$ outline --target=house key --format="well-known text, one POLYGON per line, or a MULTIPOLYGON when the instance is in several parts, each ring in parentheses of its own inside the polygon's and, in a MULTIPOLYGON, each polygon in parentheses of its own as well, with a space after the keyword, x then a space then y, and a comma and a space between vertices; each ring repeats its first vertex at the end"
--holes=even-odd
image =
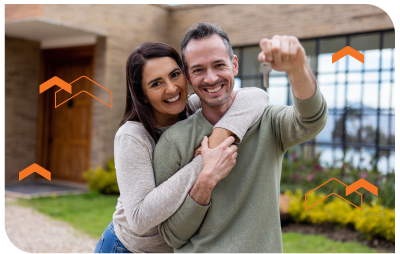
POLYGON ((263 75, 263 80, 264 88, 268 88, 269 86, 269 74, 271 71, 271 64, 268 62, 261 62, 260 65, 260 71, 263 75))

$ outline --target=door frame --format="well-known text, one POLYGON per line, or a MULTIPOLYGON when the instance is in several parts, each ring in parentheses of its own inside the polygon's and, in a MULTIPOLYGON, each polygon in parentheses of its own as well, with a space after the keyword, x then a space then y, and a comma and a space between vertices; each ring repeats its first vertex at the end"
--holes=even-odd
MULTIPOLYGON (((39 95, 38 119, 36 159, 37 163, 51 172, 52 169, 48 169, 49 163, 49 150, 50 146, 49 142, 51 127, 50 129, 51 119, 51 107, 54 107, 54 96, 50 93, 51 88, 39 95)), ((51 70, 51 62, 63 59, 66 61, 73 61, 82 58, 91 58, 91 72, 89 76, 92 80, 94 76, 95 50, 95 45, 88 46, 84 46, 41 50, 40 71, 39 85, 47 80, 46 77, 50 76, 51 70)), ((90 118, 88 122, 89 135, 88 140, 86 161, 87 169, 89 169, 91 160, 91 148, 93 111, 93 103, 90 104, 89 112, 90 118)))

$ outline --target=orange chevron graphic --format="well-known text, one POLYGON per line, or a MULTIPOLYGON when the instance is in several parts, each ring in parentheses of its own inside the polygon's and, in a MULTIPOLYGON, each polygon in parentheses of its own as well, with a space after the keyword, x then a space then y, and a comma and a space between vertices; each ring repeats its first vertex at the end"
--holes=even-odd
POLYGON ((367 181, 363 179, 359 179, 359 180, 352 184, 346 187, 346 196, 357 190, 362 187, 372 193, 378 196, 378 187, 375 186, 367 181))
POLYGON ((346 47, 337 52, 332 55, 332 63, 334 63, 342 58, 347 55, 349 55, 353 57, 359 61, 363 63, 364 63, 364 55, 358 51, 349 46, 346 46, 346 47))
POLYGON ((31 174, 35 172, 41 175, 45 178, 51 181, 51 172, 50 172, 42 167, 35 163, 30 166, 19 172, 19 181, 20 181, 31 174))
POLYGON ((305 194, 305 210, 309 209, 323 200, 327 198, 332 195, 335 195, 354 206, 361 210, 362 210, 362 194, 356 191, 357 190, 362 187, 371 192, 377 196, 378 196, 378 188, 367 181, 363 179, 361 179, 357 181, 349 186, 348 186, 335 178, 331 178, 331 179, 322 184, 316 188, 305 194), (354 192, 358 193, 361 197, 361 207, 359 207, 351 202, 345 199, 339 195, 335 193, 330 194, 313 204, 307 208, 307 195, 324 185, 333 180, 335 180, 340 183, 346 186, 346 196, 354 192))
POLYGON ((43 92, 56 85, 65 90, 69 93, 72 93, 72 86, 68 83, 61 79, 56 76, 54 76, 54 77, 41 84, 39 87, 39 94, 43 92))
POLYGON ((98 98, 90 93, 84 90, 83 90, 75 95, 71 97, 57 105, 57 93, 63 89, 59 89, 55 94, 55 108, 63 104, 69 100, 82 93, 83 92, 87 93, 88 94, 94 98, 105 104, 111 108, 112 108, 112 92, 94 81, 89 78, 85 76, 82 76, 77 79, 71 82, 70 85, 75 82, 82 78, 85 78, 91 81, 99 86, 110 93, 111 95, 111 105, 108 104, 98 98))

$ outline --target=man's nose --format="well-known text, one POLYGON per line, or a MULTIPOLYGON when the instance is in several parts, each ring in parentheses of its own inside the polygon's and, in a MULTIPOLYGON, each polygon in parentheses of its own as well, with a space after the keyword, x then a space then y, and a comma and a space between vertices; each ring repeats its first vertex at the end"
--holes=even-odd
POLYGON ((204 82, 210 84, 214 84, 218 79, 218 77, 214 71, 211 68, 207 70, 205 80, 204 78, 204 82))

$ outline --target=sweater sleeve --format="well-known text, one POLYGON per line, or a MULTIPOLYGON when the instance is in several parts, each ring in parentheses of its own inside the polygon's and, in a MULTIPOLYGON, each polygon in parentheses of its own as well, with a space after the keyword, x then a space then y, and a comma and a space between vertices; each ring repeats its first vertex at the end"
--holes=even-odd
POLYGON ((174 214, 185 200, 190 190, 194 184, 203 167, 202 162, 202 157, 198 156, 191 162, 156 188, 155 183, 154 173, 152 165, 152 148, 139 138, 123 133, 116 137, 114 142, 115 150, 115 161, 118 184, 120 191, 120 196, 122 200, 127 220, 130 227, 136 234, 140 236, 146 233, 150 229, 156 226, 174 214))
POLYGON ((325 126, 328 116, 328 111, 327 104, 317 84, 316 90, 313 96, 305 100, 298 100, 292 92, 294 105, 290 106, 274 106, 270 108, 273 125, 273 132, 282 151, 285 151, 292 147, 315 137, 325 126))
MULTIPOLYGON (((231 106, 228 110, 220 120, 214 127, 214 128, 218 127, 226 129, 230 131, 236 135, 235 143, 240 143, 248 129, 252 127, 261 117, 265 109, 268 104, 269 99, 269 95, 263 90, 258 88, 252 87, 247 88, 242 88, 234 91, 236 96, 231 106)), ((201 107, 200 99, 196 94, 189 96, 188 102, 189 106, 194 112, 201 107)))
POLYGON ((218 127, 226 129, 230 131, 236 135, 236 143, 240 143, 248 129, 252 127, 260 118, 263 114, 268 103, 269 99, 269 95, 264 90, 257 88, 253 87, 251 88, 242 88, 235 91, 236 95, 234 100, 231 106, 222 118, 218 122, 214 127, 214 128, 218 127))
MULTIPOLYGON (((178 249, 185 245, 196 232, 199 229, 211 203, 207 206, 202 206, 198 204, 187 194, 185 201, 173 215, 163 222, 158 227, 160 234, 169 245, 178 249)), ((181 161, 179 157, 179 150, 173 142, 168 142, 165 132, 160 138, 154 151, 154 169, 156 181, 156 185, 161 185, 172 175, 179 169, 181 161)), ((200 155, 195 158, 202 156, 200 155)))

